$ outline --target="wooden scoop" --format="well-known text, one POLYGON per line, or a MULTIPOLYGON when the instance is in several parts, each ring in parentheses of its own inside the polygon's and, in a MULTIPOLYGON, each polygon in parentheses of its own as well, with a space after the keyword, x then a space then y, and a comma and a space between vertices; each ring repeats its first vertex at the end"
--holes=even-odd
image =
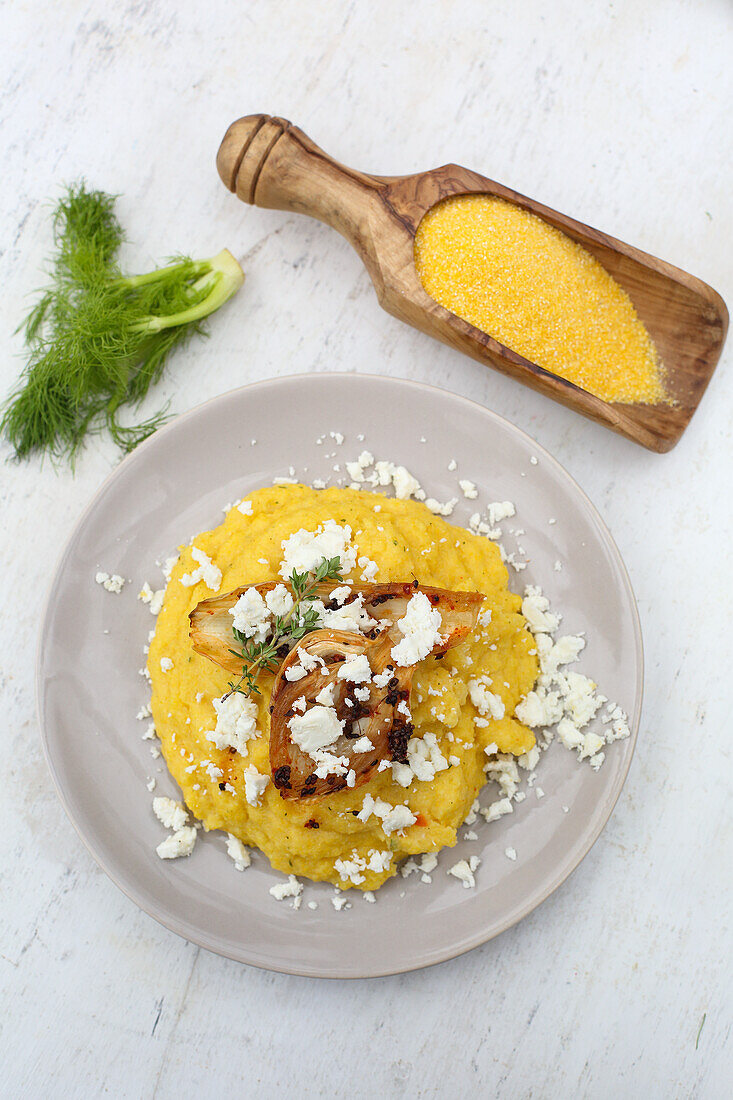
POLYGON ((373 281, 381 307, 400 319, 653 450, 664 453, 676 444, 700 401, 720 355, 727 331, 728 313, 721 296, 699 279, 461 166, 449 165, 409 176, 379 177, 352 170, 333 160, 287 120, 260 114, 241 118, 230 126, 217 153, 217 168, 225 185, 245 202, 258 206, 308 214, 338 230, 357 249, 373 281), (608 403, 526 359, 438 304, 423 288, 414 265, 414 236, 423 215, 447 195, 486 193, 508 200, 540 217, 586 248, 626 291, 656 345, 665 368, 665 385, 674 404, 638 405, 608 403))

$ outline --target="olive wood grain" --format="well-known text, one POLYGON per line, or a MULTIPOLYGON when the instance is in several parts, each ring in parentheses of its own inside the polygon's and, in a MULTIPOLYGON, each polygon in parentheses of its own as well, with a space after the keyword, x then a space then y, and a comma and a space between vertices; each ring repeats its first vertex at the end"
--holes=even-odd
POLYGON ((217 168, 225 185, 247 204, 310 215, 338 230, 357 250, 365 263, 382 307, 395 316, 480 361, 490 365, 657 453, 668 451, 678 442, 700 401, 719 358, 727 332, 728 314, 722 298, 708 285, 688 273, 468 169, 452 164, 409 176, 380 177, 356 171, 334 161, 288 120, 260 114, 239 119, 229 127, 217 155, 217 168), (414 265, 414 236, 422 217, 434 204, 450 195, 482 192, 508 200, 544 219, 586 248, 625 289, 657 347, 665 370, 665 384, 674 404, 610 404, 528 360, 438 304, 423 288, 414 265))

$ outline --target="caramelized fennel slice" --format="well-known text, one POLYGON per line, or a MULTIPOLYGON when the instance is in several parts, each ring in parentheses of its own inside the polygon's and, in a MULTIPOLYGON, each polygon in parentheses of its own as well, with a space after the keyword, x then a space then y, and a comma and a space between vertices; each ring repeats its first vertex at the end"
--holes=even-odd
MULTIPOLYGON (((330 593, 337 587, 347 586, 352 590, 342 606, 347 606, 361 595, 365 610, 382 628, 393 625, 404 616, 410 599, 417 591, 423 592, 442 615, 441 633, 448 636, 448 643, 443 647, 443 651, 458 643, 474 626, 483 597, 480 593, 464 593, 421 585, 415 582, 379 584, 353 584, 331 582, 317 586, 314 594, 328 608, 339 606, 330 601, 330 593), (454 632, 460 632, 460 638, 453 640, 454 632)), ((232 617, 228 612, 249 588, 254 587, 263 597, 282 582, 269 582, 243 586, 224 594, 201 601, 190 613, 190 635, 193 649, 231 673, 240 674, 242 667, 241 659, 230 651, 237 646, 232 631, 232 617)))
MULTIPOLYGON (((403 700, 409 705, 412 678, 415 666, 395 667, 390 651, 403 637, 395 621, 403 616, 406 602, 417 589, 409 585, 378 586, 386 598, 376 605, 375 611, 393 601, 392 616, 383 615, 383 630, 374 637, 338 631, 320 630, 312 633, 284 660, 274 684, 271 697, 270 764, 273 781, 284 799, 318 798, 349 786, 345 772, 354 771, 353 788, 368 782, 381 760, 407 763, 407 744, 414 728, 406 716, 396 709, 403 700), (317 695, 333 684, 333 704, 338 720, 344 723, 342 734, 325 750, 340 760, 338 771, 317 776, 318 761, 294 743, 289 725, 291 719, 303 711, 302 704, 296 712, 294 705, 298 699, 305 698, 305 712, 318 704, 317 695), (344 660, 362 654, 366 655, 373 675, 392 673, 383 687, 368 683, 369 698, 363 702, 355 697, 355 684, 337 678, 344 660), (319 666, 297 681, 288 681, 286 671, 302 662, 301 651, 319 660, 319 666), (374 747, 367 752, 355 752, 355 742, 366 736, 374 747)), ((457 593, 437 589, 421 588, 441 614, 441 642, 435 645, 430 655, 441 654, 461 642, 474 627, 483 597, 478 593, 457 593)))
MULTIPOLYGON (((358 634, 321 630, 309 634, 298 649, 325 662, 299 680, 291 682, 285 676, 287 670, 302 661, 297 649, 291 652, 282 665, 273 687, 270 709, 270 765, 273 782, 284 799, 319 797, 347 786, 346 775, 330 774, 322 778, 316 775, 317 761, 299 748, 292 739, 289 722, 296 714, 293 704, 303 696, 306 701, 306 711, 317 705, 316 696, 333 684, 333 706, 339 720, 346 723, 342 734, 326 751, 345 760, 344 770, 354 769, 356 787, 367 781, 381 759, 390 756, 390 743, 395 745, 399 725, 406 730, 402 738, 405 747, 409 735, 405 718, 395 723, 394 707, 402 699, 409 699, 412 668, 396 670, 390 681, 392 688, 379 689, 369 684, 369 700, 363 703, 354 697, 354 685, 338 678, 338 672, 347 658, 367 654, 373 672, 383 671, 392 643, 383 635, 373 642, 358 634), (375 747, 367 753, 355 753, 353 744, 366 735, 375 747)), ((398 754, 406 759, 404 751, 398 754)))

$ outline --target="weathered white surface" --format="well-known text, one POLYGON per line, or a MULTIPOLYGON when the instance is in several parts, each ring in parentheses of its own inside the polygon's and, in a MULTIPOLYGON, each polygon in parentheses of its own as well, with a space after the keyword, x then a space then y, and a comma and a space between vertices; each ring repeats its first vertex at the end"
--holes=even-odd
POLYGON ((36 625, 49 570, 86 502, 118 458, 106 440, 91 443, 75 475, 33 463, 0 468, 3 733, 3 829, 0 838, 2 1092, 8 1096, 88 1096, 283 1095, 718 1097, 730 1079, 730 977, 724 911, 730 900, 724 855, 729 829, 731 375, 730 350, 682 444, 670 456, 655 457, 397 323, 380 311, 360 262, 341 238, 313 221, 242 207, 220 186, 213 163, 220 136, 234 116, 260 110, 289 116, 342 161, 380 173, 411 172, 450 160, 465 163, 697 273, 730 299, 731 9, 725 0, 647 4, 457 2, 426 5, 343 3, 20 3, 3 5, 2 390, 16 377, 20 342, 11 336, 50 243, 44 204, 60 182, 85 174, 92 185, 119 192, 130 265, 140 268, 178 248, 205 255, 227 244, 241 257, 249 279, 235 306, 216 319, 211 340, 179 356, 162 391, 179 412, 242 382, 312 369, 373 371, 426 380, 482 401, 532 433, 564 463, 604 513, 626 559, 641 606, 647 653, 647 699, 637 755, 625 793, 604 836, 570 881, 523 924, 469 956, 429 971, 383 981, 327 984, 258 972, 198 951, 138 912, 93 864, 60 809, 41 755, 32 683, 36 625))

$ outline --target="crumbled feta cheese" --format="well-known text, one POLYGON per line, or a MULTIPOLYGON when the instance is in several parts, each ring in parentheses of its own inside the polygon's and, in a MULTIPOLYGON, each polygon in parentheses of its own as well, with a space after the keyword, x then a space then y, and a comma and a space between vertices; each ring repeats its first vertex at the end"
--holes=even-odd
POLYGON ((254 587, 250 587, 240 596, 235 604, 229 609, 229 613, 232 617, 233 628, 243 634, 246 639, 253 639, 257 643, 265 642, 271 629, 271 612, 260 592, 254 587))
POLYGON ((247 741, 260 736, 260 732, 256 727, 258 712, 257 703, 236 691, 225 697, 213 699, 212 703, 217 716, 215 729, 205 734, 207 740, 214 743, 218 749, 233 748, 242 755, 246 755, 248 751, 247 741))
POLYGON ((591 732, 584 735, 580 747, 579 759, 583 759, 587 757, 595 757, 604 746, 604 739, 597 734, 591 732))
POLYGON ((336 859, 333 867, 343 881, 351 881, 355 886, 365 881, 365 877, 361 872, 365 865, 364 861, 359 859, 355 851, 351 860, 340 859, 336 859))
POLYGON ((392 852, 371 849, 366 857, 359 856, 356 850, 352 851, 350 859, 336 859, 334 867, 343 881, 350 881, 353 885, 358 885, 366 879, 363 873, 366 869, 375 873, 382 873, 389 868, 392 858, 392 852))
MULTIPOLYGON (((349 603, 335 609, 326 609, 318 606, 317 602, 312 603, 319 612, 319 625, 331 630, 339 630, 356 633, 365 633, 377 625, 375 620, 371 618, 363 606, 364 598, 361 594, 349 603)), ((346 588, 347 594, 351 590, 346 588)), ((338 589, 334 591, 343 591, 338 589)))
POLYGON ((351 594, 351 588, 347 585, 336 587, 330 594, 329 599, 335 602, 339 605, 343 605, 346 600, 351 594))
POLYGON ((222 577, 221 571, 204 551, 192 545, 191 552, 192 556, 198 564, 197 568, 190 573, 183 575, 180 579, 181 584, 190 588, 201 581, 211 590, 216 592, 220 588, 222 577))
POLYGON ((157 616, 162 608, 165 592, 164 588, 154 591, 146 580, 138 594, 138 599, 148 606, 151 613, 157 616))
POLYGON ((596 684, 588 678, 578 672, 569 672, 563 676, 558 676, 557 679, 563 690, 563 696, 566 713, 577 726, 581 727, 587 724, 595 715, 605 701, 605 697, 595 694, 596 684))
POLYGON ((517 857, 516 850, 512 847, 507 847, 505 850, 505 855, 508 859, 512 861, 516 861, 517 857))
POLYGON ((476 486, 472 481, 463 479, 464 480, 459 480, 459 486, 463 494, 466 499, 476 499, 478 496, 478 490, 476 486))
POLYGON ((392 484, 397 499, 407 499, 415 494, 420 488, 420 482, 403 466, 396 466, 390 462, 377 462, 375 466, 375 471, 378 475, 380 484, 392 484))
POLYGON ((490 526, 494 527, 505 519, 513 517, 516 513, 516 509, 512 502, 506 501, 502 502, 494 502, 489 504, 487 508, 487 515, 490 526))
POLYGON ((402 640, 391 649, 391 656, 397 665, 404 667, 414 664, 428 656, 435 645, 442 642, 439 630, 442 620, 440 612, 433 608, 424 593, 416 592, 411 598, 407 606, 405 616, 395 623, 403 636, 402 640))
POLYGON ((253 512, 253 506, 252 501, 247 500, 243 500, 237 504, 237 508, 240 513, 246 516, 252 516, 253 512))
POLYGON ((341 911, 350 908, 351 906, 346 897, 342 892, 336 890, 331 899, 332 905, 336 911, 341 911))
POLYGON ((372 673, 368 658, 365 654, 360 654, 348 658, 341 664, 337 673, 337 679, 360 684, 370 682, 372 678, 372 673))
POLYGON ((518 768, 514 757, 510 754, 498 754, 495 758, 491 758, 484 768, 488 780, 496 782, 499 786, 503 796, 509 798, 513 797, 519 785, 520 779, 518 768))
POLYGON ((514 807, 510 798, 503 798, 495 801, 487 807, 480 810, 481 814, 487 822, 492 822, 509 813, 513 812, 514 807))
POLYGON ((388 835, 394 832, 401 832, 416 821, 416 817, 406 805, 400 804, 394 806, 379 798, 375 799, 372 795, 366 794, 364 799, 361 811, 356 815, 359 820, 366 822, 372 814, 381 819, 383 831, 388 835))
POLYGON ((227 835, 226 846, 227 853, 234 862, 236 871, 242 871, 251 865, 251 856, 247 847, 243 844, 241 840, 229 832, 227 835))
POLYGON ((531 631, 535 633, 553 633, 559 625, 559 619, 549 611, 549 601, 542 593, 541 587, 533 586, 527 586, 522 604, 522 613, 527 621, 531 631))
POLYGON ((537 690, 531 691, 518 703, 515 709, 515 715, 523 723, 533 728, 554 725, 561 718, 563 710, 558 693, 554 691, 546 691, 539 687, 537 690))
POLYGON ((95 574, 95 582, 99 584, 107 591, 114 594, 119 594, 122 590, 126 582, 124 578, 118 574, 110 574, 106 572, 100 571, 95 574))
POLYGON ((442 503, 433 498, 428 498, 424 501, 426 506, 433 514, 444 516, 450 516, 458 502, 457 498, 453 498, 446 503, 442 503))
POLYGON ((293 716, 289 722, 292 740, 302 751, 310 755, 317 751, 333 745, 342 734, 345 723, 339 720, 335 709, 331 706, 314 705, 301 716, 293 716))
POLYGON ((162 657, 160 660, 160 666, 162 671, 167 672, 173 669, 174 665, 173 661, 167 657, 162 657))
MULTIPOLYGON (((162 572, 166 581, 169 582, 171 578, 172 572, 179 558, 178 553, 165 558, 161 567, 162 572)), ((160 561, 155 563, 160 565, 160 561)))
POLYGON ((325 749, 316 749, 310 754, 317 765, 315 769, 315 775, 320 778, 325 778, 330 775, 342 776, 346 776, 347 782, 347 787, 355 785, 349 781, 349 759, 345 756, 339 756, 325 749))
POLYGON ((363 581, 369 583, 373 582, 378 571, 377 563, 365 556, 361 556, 358 560, 358 565, 362 572, 360 578, 363 581))
POLYGON ((269 611, 275 616, 281 617, 287 615, 292 609, 294 605, 294 601, 292 596, 284 584, 278 584, 275 588, 265 594, 265 603, 269 611))
POLYGON ((366 450, 361 453, 355 462, 345 462, 346 471, 353 482, 358 483, 362 483, 365 481, 364 470, 374 464, 374 456, 366 450))
POLYGON ((160 859, 173 859, 190 856, 196 843, 197 832, 194 826, 185 826, 170 835, 156 847, 156 852, 160 859))
POLYGON ((471 826, 477 819, 478 814, 480 810, 479 799, 475 799, 471 807, 469 812, 466 816, 464 823, 471 826))
POLYGON ((168 797, 161 796, 153 799, 153 811, 160 822, 166 828, 177 831, 187 824, 188 812, 184 804, 168 797))
POLYGON ((299 899, 303 891, 303 885, 292 873, 285 882, 277 883, 269 888, 269 894, 279 901, 289 898, 299 899))
POLYGON ((280 569, 280 575, 287 579, 295 572, 306 573, 314 571, 323 561, 338 557, 340 561, 342 573, 349 573, 355 567, 358 551, 351 543, 352 531, 349 525, 341 527, 333 519, 328 519, 313 532, 301 529, 282 541, 283 559, 280 569))
POLYGON ((320 690, 315 697, 315 702, 326 708, 332 708, 334 704, 334 699, 335 683, 331 681, 327 686, 320 690))
POLYGON ((370 752, 374 750, 374 745, 368 737, 362 736, 353 742, 352 747, 352 752, 359 754, 370 752))
POLYGON ((470 680, 468 685, 471 701, 483 718, 489 717, 495 720, 501 720, 505 715, 505 705, 500 695, 487 690, 492 682, 489 676, 485 675, 478 678, 470 680))
POLYGON ((258 806, 261 795, 267 787, 270 781, 270 777, 258 772, 254 765, 251 764, 244 770, 243 775, 245 782, 245 797, 247 802, 253 806, 258 806))
POLYGON ((464 859, 459 861, 446 871, 447 873, 455 877, 462 882, 464 888, 471 888, 475 887, 475 880, 474 873, 480 864, 481 860, 476 856, 471 856, 469 860, 464 859))
POLYGON ((528 752, 523 754, 518 757, 517 762, 519 766, 528 771, 533 771, 536 767, 540 757, 540 752, 539 748, 536 744, 528 752))
POLYGON ((406 787, 412 783, 413 778, 423 782, 431 781, 437 772, 448 769, 449 764, 441 751, 435 734, 428 731, 421 737, 414 737, 409 739, 407 747, 407 764, 401 764, 396 762, 392 764, 393 777, 401 786, 406 787))

